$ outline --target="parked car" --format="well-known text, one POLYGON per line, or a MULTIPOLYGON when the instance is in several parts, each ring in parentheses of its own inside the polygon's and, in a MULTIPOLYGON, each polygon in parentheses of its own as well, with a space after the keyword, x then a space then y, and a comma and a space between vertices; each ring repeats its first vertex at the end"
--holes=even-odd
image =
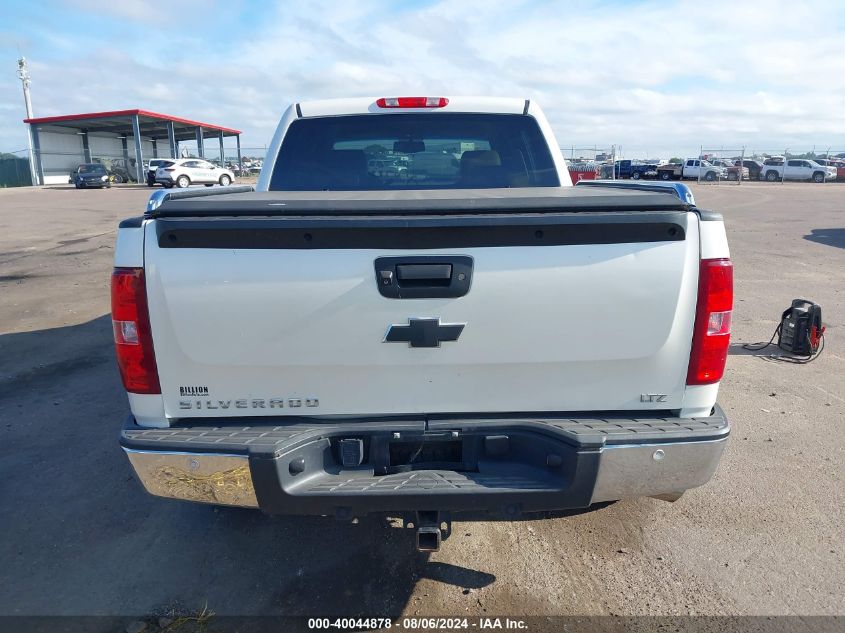
POLYGON ((830 158, 828 159, 815 159, 819 164, 828 167, 834 167, 837 171, 837 182, 845 182, 845 159, 837 158, 830 158))
POLYGON ((70 174, 69 182, 75 185, 76 189, 85 188, 110 188, 111 184, 110 177, 103 164, 97 163, 84 163, 78 165, 75 171, 70 174))
POLYGON ((656 496, 670 502, 712 478, 728 440, 730 422, 715 401, 728 354, 733 296, 732 267, 722 215, 697 208, 688 187, 636 182, 583 182, 574 189, 551 127, 534 99, 394 97, 295 103, 284 112, 253 196, 229 190, 188 191, 174 201, 165 190, 152 193, 144 216, 120 223, 112 282, 112 320, 119 367, 131 411, 119 441, 146 491, 163 497, 252 508, 273 514, 333 516, 345 520, 385 511, 413 522, 418 549, 433 551, 448 534, 452 513, 468 512, 506 521, 540 512, 580 508, 627 497, 656 496), (444 137, 474 148, 447 154, 458 163, 414 161, 415 180, 402 181, 369 173, 365 148, 377 142, 390 144, 397 155, 431 154, 444 137))
POLYGON ((190 158, 175 160, 166 166, 159 167, 156 172, 156 182, 161 184, 166 188, 177 187, 184 188, 194 184, 203 184, 210 186, 217 184, 224 186, 229 186, 234 179, 234 173, 228 169, 219 167, 202 159, 190 158))
POLYGON ((791 159, 783 161, 772 158, 764 161, 764 177, 766 181, 773 182, 784 180, 812 181, 819 183, 837 179, 837 168, 832 166, 823 166, 812 160, 806 159, 791 159))
POLYGON ((699 179, 708 181, 712 181, 722 178, 727 178, 728 174, 727 168, 714 166, 706 160, 694 159, 688 159, 682 164, 670 164, 659 166, 657 169, 658 178, 662 180, 685 179, 699 179))
POLYGON ((151 187, 156 184, 156 172, 159 167, 166 167, 173 163, 174 161, 170 159, 157 159, 153 158, 148 162, 146 172, 146 179, 147 185, 151 187))
POLYGON ((744 160, 740 161, 738 160, 734 162, 734 166, 739 166, 741 161, 743 167, 748 168, 748 178, 751 180, 761 180, 763 171, 763 162, 756 160, 744 160))
POLYGON ((735 181, 741 177, 744 180, 749 180, 750 172, 748 168, 739 166, 729 159, 722 159, 718 158, 710 160, 710 163, 715 167, 720 167, 726 170, 728 180, 735 181))
POLYGON ((814 161, 819 164, 826 167, 830 166, 839 168, 840 167, 845 167, 845 160, 841 159, 833 159, 815 158, 814 161))

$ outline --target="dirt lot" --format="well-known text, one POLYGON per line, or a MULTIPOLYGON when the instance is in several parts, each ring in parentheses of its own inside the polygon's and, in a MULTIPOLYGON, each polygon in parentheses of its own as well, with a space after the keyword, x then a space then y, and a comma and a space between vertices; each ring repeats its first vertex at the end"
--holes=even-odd
POLYGON ((116 441, 127 407, 113 359, 109 318, 108 282, 117 220, 140 212, 150 191, 143 187, 93 191, 64 189, 0 190, 0 508, 4 536, 0 545, 0 614, 148 614, 174 606, 189 610, 207 606, 218 614, 398 615, 403 614, 845 614, 845 485, 845 361, 840 343, 845 305, 845 185, 751 184, 695 187, 699 205, 724 212, 736 271, 735 341, 719 399, 734 424, 731 442, 714 481, 672 504, 650 499, 623 501, 587 514, 543 521, 454 524, 454 534, 439 553, 424 558, 411 550, 411 535, 369 518, 358 525, 341 525, 330 519, 269 518, 251 511, 200 506, 149 497, 143 493, 116 441), (815 363, 799 366, 741 350, 741 343, 769 338, 781 310, 795 297, 812 298, 823 306, 828 327, 826 352, 815 363))

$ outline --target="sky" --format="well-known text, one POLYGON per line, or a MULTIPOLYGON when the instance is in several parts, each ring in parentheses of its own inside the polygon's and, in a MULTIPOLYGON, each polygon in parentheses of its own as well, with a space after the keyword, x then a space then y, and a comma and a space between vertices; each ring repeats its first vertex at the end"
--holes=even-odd
POLYGON ((21 53, 29 59, 34 116, 139 108, 241 129, 244 148, 268 145, 281 113, 290 102, 345 96, 458 95, 512 96, 536 100, 542 106, 563 149, 618 146, 628 158, 697 155, 699 147, 780 151, 845 151, 845 1, 606 0, 495 2, 491 0, 298 2, 277 3, 241 0, 153 0, 59 0, 4 3, 0 34, 0 152, 26 148, 25 113, 16 60, 21 53))

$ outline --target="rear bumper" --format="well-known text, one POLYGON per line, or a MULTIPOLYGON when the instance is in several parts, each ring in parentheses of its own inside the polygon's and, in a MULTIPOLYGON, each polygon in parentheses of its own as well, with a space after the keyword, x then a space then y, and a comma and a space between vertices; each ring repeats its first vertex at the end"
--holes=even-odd
POLYGON ((358 516, 373 512, 403 512, 423 510, 489 512, 506 518, 529 512, 584 508, 594 503, 638 496, 674 496, 707 482, 715 472, 731 427, 718 406, 711 417, 689 419, 650 417, 634 418, 612 415, 596 419, 507 417, 501 418, 346 420, 319 421, 274 419, 275 425, 209 425, 162 429, 140 428, 129 418, 121 435, 121 444, 146 490, 153 495, 215 504, 259 508, 269 514, 358 516), (343 467, 339 439, 361 440, 361 465, 343 467), (409 466, 409 453, 418 455, 413 466, 409 466))

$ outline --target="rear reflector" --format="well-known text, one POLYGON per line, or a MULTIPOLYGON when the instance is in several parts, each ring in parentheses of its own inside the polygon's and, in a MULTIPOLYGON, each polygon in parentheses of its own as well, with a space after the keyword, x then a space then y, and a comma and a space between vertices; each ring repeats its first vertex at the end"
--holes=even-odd
POLYGON ((733 269, 730 259, 709 259, 700 261, 698 299, 688 374, 686 385, 703 385, 718 382, 723 376, 729 346, 733 298, 733 269))
POLYGON ((393 97, 389 98, 380 98, 376 101, 376 105, 381 108, 437 108, 446 106, 449 102, 448 98, 442 97, 393 97))
POLYGON ((115 268, 111 280, 111 294, 113 329, 118 364, 125 389, 129 392, 141 394, 161 394, 150 328, 144 273, 142 268, 115 268))

